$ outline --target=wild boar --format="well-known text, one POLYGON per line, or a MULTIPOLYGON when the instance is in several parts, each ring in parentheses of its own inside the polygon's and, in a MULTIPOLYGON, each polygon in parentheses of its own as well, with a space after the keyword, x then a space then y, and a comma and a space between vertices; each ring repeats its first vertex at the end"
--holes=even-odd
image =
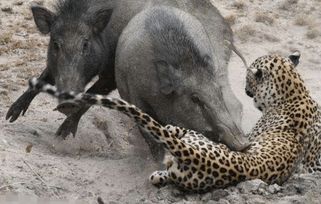
MULTIPOLYGON (((218 72, 219 68, 215 62, 215 52, 203 24, 198 19, 187 13, 172 7, 156 6, 144 10, 132 19, 123 31, 119 39, 116 54, 115 68, 117 88, 122 98, 136 105, 165 125, 172 124, 197 131, 202 133, 212 140, 225 142, 234 149, 241 150, 247 142, 240 127, 233 119, 224 101, 222 90, 218 81, 222 79, 218 72)), ((154 148, 158 144, 153 142, 147 134, 145 138, 152 147, 153 154, 161 156, 162 147, 154 148)))
MULTIPOLYGON (((114 50, 110 50, 107 39, 104 37, 103 32, 107 25, 112 14, 113 6, 113 2, 104 0, 98 0, 94 1, 88 0, 67 0, 58 2, 55 7, 56 12, 53 12, 41 6, 33 5, 31 8, 35 22, 39 31, 43 34, 50 34, 50 38, 47 55, 47 66, 39 78, 51 84, 55 84, 59 90, 82 92, 87 84, 94 77, 98 75, 99 79, 87 92, 96 93, 107 94, 116 88, 114 77, 114 60, 113 54, 114 50)), ((64 137, 71 133, 75 134, 81 116, 88 110, 89 106, 78 106, 75 104, 65 103, 61 103, 57 106, 57 110, 68 116, 56 133, 64 137)), ((20 115, 25 113, 29 105, 38 92, 29 89, 13 103, 6 116, 11 122, 15 121, 20 115)))
MULTIPOLYGON (((163 5, 178 8, 194 16, 208 37, 207 42, 210 47, 208 51, 208 61, 212 62, 213 73, 203 79, 209 83, 202 89, 205 83, 195 84, 194 91, 198 91, 195 100, 212 108, 206 113, 200 116, 200 104, 192 106, 184 100, 180 100, 182 110, 189 110, 186 117, 191 117, 189 113, 197 112, 200 117, 198 123, 191 126, 192 121, 187 122, 186 118, 179 116, 175 120, 175 114, 167 115, 169 111, 161 113, 164 108, 160 107, 156 114, 159 114, 159 119, 166 124, 166 116, 176 123, 186 127, 194 127, 198 130, 202 127, 208 127, 203 130, 212 132, 218 130, 218 126, 213 124, 221 117, 227 117, 232 121, 223 123, 228 127, 220 128, 220 132, 225 128, 225 136, 231 130, 233 137, 221 140, 233 149, 239 150, 245 146, 242 132, 238 138, 233 138, 240 129, 242 106, 233 93, 228 82, 227 64, 230 57, 231 50, 224 45, 224 40, 232 41, 232 31, 218 11, 209 0, 139 0, 135 1, 129 0, 59 0, 54 12, 40 6, 32 6, 33 15, 37 26, 41 33, 46 34, 50 33, 50 40, 48 48, 48 55, 47 66, 39 78, 51 84, 56 84, 59 90, 79 92, 83 91, 84 87, 94 76, 99 75, 99 80, 87 91, 91 93, 107 94, 116 88, 115 73, 115 55, 117 43, 120 35, 130 20, 138 13, 145 9, 163 5), (205 93, 209 84, 213 84, 213 89, 220 94, 211 99, 213 93, 205 93), (227 108, 228 111, 215 119, 216 115, 227 108), (217 101, 217 106, 212 105, 213 101, 217 101), (211 109, 216 108, 211 114, 211 109), (212 82, 208 79, 212 77, 212 82), (213 127, 209 128, 210 123, 213 127)), ((57 135, 65 137, 71 133, 76 134, 78 123, 82 115, 90 108, 83 104, 60 103, 56 108, 68 116, 57 131, 57 135)), ((10 108, 6 117, 11 122, 15 121, 21 113, 25 113, 29 105, 38 92, 28 89, 10 108)), ((117 81, 120 87, 120 93, 122 97, 129 97, 121 83, 121 77, 117 81)), ((150 104, 153 108, 149 108, 145 105, 141 108, 146 108, 146 112, 158 109, 157 104, 150 104)), ((194 39, 198 46, 200 39, 194 39)), ((207 135, 214 139, 212 133, 207 135)), ((132 92, 131 96, 140 93, 132 92)), ((168 101, 164 104, 170 105, 168 101)), ((146 29, 142 27, 136 29, 146 29)))

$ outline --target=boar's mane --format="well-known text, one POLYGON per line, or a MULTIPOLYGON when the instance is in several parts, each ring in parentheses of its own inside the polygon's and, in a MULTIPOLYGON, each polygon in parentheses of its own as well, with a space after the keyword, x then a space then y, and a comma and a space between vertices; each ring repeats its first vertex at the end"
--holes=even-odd
POLYGON ((155 12, 151 15, 147 19, 145 23, 145 29, 149 32, 154 51, 156 58, 165 60, 172 65, 177 68, 184 63, 189 62, 195 65, 199 65, 205 67, 208 65, 204 55, 199 49, 188 32, 183 23, 178 17, 173 14, 168 12, 164 12, 160 9, 155 9, 155 12))
POLYGON ((91 0, 58 0, 54 7, 56 11, 56 15, 61 17, 64 19, 71 19, 76 20, 79 18, 89 9, 91 0))

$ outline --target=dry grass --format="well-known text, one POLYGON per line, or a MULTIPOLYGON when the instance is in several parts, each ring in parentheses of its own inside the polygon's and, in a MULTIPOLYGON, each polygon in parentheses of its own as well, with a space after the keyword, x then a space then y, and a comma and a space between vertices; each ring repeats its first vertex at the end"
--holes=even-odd
POLYGON ((17 6, 19 6, 23 5, 24 1, 20 0, 17 1, 13 3, 13 4, 17 6))
POLYGON ((42 59, 42 57, 37 53, 32 52, 30 53, 28 52, 24 58, 25 60, 29 62, 38 61, 42 59))
POLYGON ((6 103, 10 102, 10 98, 7 90, 4 90, 0 89, 0 93, 1 101, 2 103, 6 103))
POLYGON ((287 51, 274 49, 273 50, 269 50, 268 53, 268 55, 274 55, 287 56, 289 53, 287 51))
POLYGON ((26 9, 22 11, 22 14, 25 20, 33 20, 33 16, 31 11, 28 9, 26 9))
MULTIPOLYGON (((9 49, 8 48, 4 46, 0 46, 0 55, 4 55, 4 54, 9 52, 9 49)), ((1 68, 1 64, 0 66, 1 68)), ((0 70, 1 70, 1 69, 0 68, 0 70)))
MULTIPOLYGON (((27 23, 24 21, 17 21, 12 28, 16 33, 23 32, 24 32, 29 34, 36 33, 38 32, 34 23, 27 23)), ((31 18, 32 20, 32 15, 31 18)))
POLYGON ((298 2, 298 0, 285 0, 284 3, 283 1, 279 7, 279 9, 286 10, 290 10, 295 7, 298 2))
POLYGON ((255 20, 256 22, 260 22, 265 24, 268 25, 272 25, 274 22, 274 18, 269 15, 268 13, 264 12, 257 12, 255 15, 255 20))
POLYGON ((313 24, 313 20, 307 15, 302 15, 304 14, 297 16, 294 22, 295 25, 300 26, 306 26, 311 25, 313 24))
POLYGON ((236 23, 236 15, 232 14, 231 14, 227 16, 226 15, 225 19, 228 24, 232 26, 233 25, 236 23))
POLYGON ((5 6, 1 8, 1 11, 6 13, 11 14, 13 13, 13 11, 12 7, 8 6, 5 6))
POLYGON ((34 0, 33 2, 38 5, 39 5, 43 6, 44 4, 44 0, 34 0))
MULTIPOLYGON (((10 67, 6 65, 8 64, 0 64, 0 71, 7 71, 9 68, 10 67)), ((0 53, 1 55, 1 51, 0 53)))
POLYGON ((0 36, 0 45, 5 45, 9 44, 12 40, 13 33, 11 32, 3 32, 5 33, 1 33, 0 36))
POLYGON ((231 6, 239 10, 243 10, 245 7, 245 3, 243 1, 239 0, 240 1, 235 1, 231 6))
POLYGON ((242 42, 247 42, 249 38, 255 36, 256 32, 250 25, 244 25, 244 26, 240 28, 235 32, 236 34, 242 42))
POLYGON ((320 36, 321 36, 321 35, 320 31, 314 28, 311 28, 311 29, 307 31, 306 36, 308 39, 314 39, 320 36))
POLYGON ((270 34, 264 33, 263 36, 264 39, 270 42, 275 42, 273 43, 277 42, 280 42, 280 39, 276 37, 275 36, 270 34))
POLYGON ((27 50, 37 48, 46 46, 42 39, 31 38, 29 39, 16 39, 16 37, 14 38, 12 33, 4 33, 4 34, 0 36, 0 53, 9 53, 19 49, 27 50))

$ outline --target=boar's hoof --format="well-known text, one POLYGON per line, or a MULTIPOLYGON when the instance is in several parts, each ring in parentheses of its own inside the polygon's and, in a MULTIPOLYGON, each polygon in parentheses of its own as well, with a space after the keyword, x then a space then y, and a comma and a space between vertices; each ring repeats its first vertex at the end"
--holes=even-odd
POLYGON ((60 127, 59 128, 56 133, 56 136, 61 137, 64 139, 69 135, 72 134, 74 138, 75 137, 77 130, 79 120, 75 120, 75 118, 71 117, 67 117, 60 127))
POLYGON ((14 122, 21 114, 24 115, 26 111, 27 110, 29 105, 28 103, 24 103, 23 101, 16 101, 10 108, 7 113, 6 118, 6 120, 9 120, 9 122, 14 122))
POLYGON ((70 102, 66 102, 59 104, 55 109, 64 114, 67 116, 68 116, 78 111, 80 108, 78 104, 70 102))

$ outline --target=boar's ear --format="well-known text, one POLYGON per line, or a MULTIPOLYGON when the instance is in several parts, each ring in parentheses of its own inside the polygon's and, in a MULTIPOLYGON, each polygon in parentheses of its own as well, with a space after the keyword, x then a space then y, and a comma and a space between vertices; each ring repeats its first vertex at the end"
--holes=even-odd
POLYGON ((104 30, 104 29, 107 25, 111 17, 113 9, 100 9, 100 10, 96 11, 93 16, 91 20, 91 25, 92 23, 94 33, 98 34, 104 30))
POLYGON ((47 9, 38 5, 32 5, 31 8, 33 15, 35 23, 39 31, 43 34, 47 34, 51 31, 51 27, 54 21, 55 15, 54 13, 47 9))
POLYGON ((176 74, 175 73, 175 68, 171 65, 166 62, 166 61, 160 60, 162 61, 158 61, 154 62, 154 64, 156 68, 157 75, 160 85, 160 92, 166 95, 173 93, 178 87, 177 81, 178 83, 178 78, 176 74))

